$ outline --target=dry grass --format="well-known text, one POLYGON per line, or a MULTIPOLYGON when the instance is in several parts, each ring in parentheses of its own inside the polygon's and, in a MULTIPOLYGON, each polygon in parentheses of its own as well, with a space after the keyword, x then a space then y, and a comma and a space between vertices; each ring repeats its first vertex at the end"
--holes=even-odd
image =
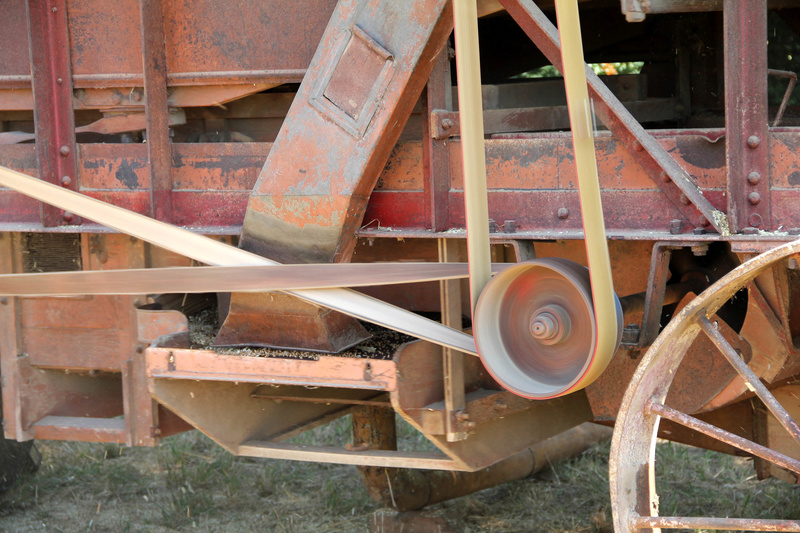
MULTIPOLYGON (((197 432, 167 439, 155 450, 86 443, 40 442, 43 459, 40 473, 25 479, 0 498, 0 530, 19 532, 40 531, 87 532, 184 531, 367 532, 369 516, 379 508, 367 496, 354 467, 260 460, 231 457, 197 432)), ((578 459, 560 464, 531 479, 511 483, 434 507, 461 532, 611 532, 607 477, 608 444, 588 450, 578 459)), ((664 443, 658 449, 662 514, 747 516, 798 517, 797 489, 775 481, 759 482, 753 478, 749 461, 664 443)), ((299 438, 325 440, 346 435, 349 431, 346 419, 299 438)), ((404 428, 402 435, 407 439, 415 438, 404 428)))

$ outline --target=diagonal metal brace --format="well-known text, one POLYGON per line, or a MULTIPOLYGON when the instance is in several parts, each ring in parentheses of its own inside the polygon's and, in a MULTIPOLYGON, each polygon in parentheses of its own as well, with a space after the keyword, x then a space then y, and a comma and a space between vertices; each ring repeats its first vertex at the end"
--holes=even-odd
MULTIPOLYGON (((590 93, 598 117, 624 146, 686 218, 696 226, 710 224, 723 236, 730 234, 726 215, 712 206, 690 176, 648 132, 642 127, 588 66, 586 74, 590 93)), ((557 29, 532 0, 499 0, 503 6, 552 64, 562 73, 560 42, 557 29)))

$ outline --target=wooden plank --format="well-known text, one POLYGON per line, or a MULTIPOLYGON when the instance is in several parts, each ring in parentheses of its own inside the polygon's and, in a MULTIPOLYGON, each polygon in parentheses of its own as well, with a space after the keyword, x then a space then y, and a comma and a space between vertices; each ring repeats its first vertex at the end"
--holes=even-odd
POLYGON ((238 446, 238 455, 277 459, 281 459, 344 464, 365 466, 443 470, 465 470, 442 454, 419 452, 405 452, 374 450, 358 451, 351 451, 341 448, 326 446, 307 446, 268 442, 248 441, 238 446))

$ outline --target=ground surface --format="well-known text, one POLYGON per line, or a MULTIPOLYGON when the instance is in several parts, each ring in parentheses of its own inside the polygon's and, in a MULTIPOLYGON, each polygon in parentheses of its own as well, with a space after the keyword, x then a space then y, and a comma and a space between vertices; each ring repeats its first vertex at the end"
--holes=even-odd
MULTIPOLYGON (((379 507, 369 500, 354 467, 271 461, 232 457, 198 433, 167 439, 157 449, 131 449, 113 445, 77 443, 39 442, 43 460, 39 474, 26 478, 0 497, 0 531, 111 532, 235 531, 240 532, 368 532, 369 518, 379 507)), ((448 519, 458 532, 611 532, 607 482, 608 443, 589 450, 579 458, 555 466, 530 479, 508 484, 434 507, 435 511, 448 519)), ((797 488, 773 480, 757 482, 749 461, 664 443, 658 447, 658 462, 662 474, 659 486, 662 514, 800 517, 800 495, 797 488)), ((346 419, 331 429, 316 430, 347 434, 346 419)))

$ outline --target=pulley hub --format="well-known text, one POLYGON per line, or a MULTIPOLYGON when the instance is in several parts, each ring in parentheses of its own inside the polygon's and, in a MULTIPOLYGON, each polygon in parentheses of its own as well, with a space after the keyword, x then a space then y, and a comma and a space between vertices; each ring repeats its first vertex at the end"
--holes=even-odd
POLYGON ((571 330, 571 327, 569 315, 563 307, 556 305, 547 306, 535 312, 531 320, 531 334, 533 338, 546 345, 551 345, 562 341, 568 337, 571 330))

